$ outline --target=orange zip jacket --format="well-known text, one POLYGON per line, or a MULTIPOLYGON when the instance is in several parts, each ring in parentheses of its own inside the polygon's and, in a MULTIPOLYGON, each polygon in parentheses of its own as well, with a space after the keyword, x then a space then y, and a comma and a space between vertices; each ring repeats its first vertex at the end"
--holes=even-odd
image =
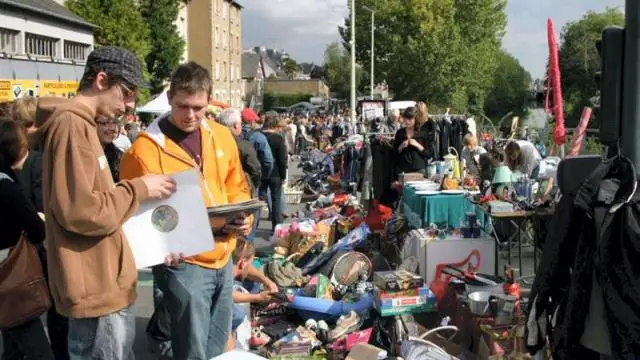
MULTIPOLYGON (((213 121, 203 120, 200 127, 201 131, 202 170, 200 179, 203 199, 207 207, 245 201, 251 198, 250 191, 242 168, 236 143, 230 131, 225 127, 213 121)), ((158 124, 163 119, 171 115, 168 113, 158 118, 148 127, 146 131, 141 133, 128 151, 124 154, 120 165, 121 179, 131 179, 148 174, 163 174, 168 175, 198 167, 188 153, 162 133, 158 124)), ((231 235, 227 236, 216 236, 215 243, 215 248, 211 251, 188 258, 187 262, 208 268, 219 269, 226 265, 235 247, 237 237, 231 235)))

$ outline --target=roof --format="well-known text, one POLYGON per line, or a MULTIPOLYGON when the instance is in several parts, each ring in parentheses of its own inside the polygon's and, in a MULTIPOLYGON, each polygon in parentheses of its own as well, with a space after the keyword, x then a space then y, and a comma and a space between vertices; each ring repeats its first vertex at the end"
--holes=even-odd
POLYGON ((231 5, 235 6, 236 7, 241 10, 243 9, 243 6, 236 1, 234 0, 230 0, 231 5))
POLYGON ((95 28, 96 25, 89 23, 83 18, 75 14, 60 4, 53 0, 0 0, 0 5, 7 5, 15 8, 19 10, 31 12, 51 17, 77 25, 91 28, 95 28))
POLYGON ((242 66, 241 70, 242 74, 242 78, 255 78, 257 75, 258 69, 260 65, 260 56, 253 52, 244 52, 242 55, 242 66))

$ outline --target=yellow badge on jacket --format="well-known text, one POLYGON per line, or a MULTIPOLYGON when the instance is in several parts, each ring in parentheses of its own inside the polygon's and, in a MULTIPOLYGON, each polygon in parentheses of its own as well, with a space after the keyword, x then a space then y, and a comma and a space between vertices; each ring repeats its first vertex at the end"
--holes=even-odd
POLYGON ((108 161, 105 155, 103 155, 98 158, 98 162, 100 169, 101 170, 103 170, 109 167, 108 161))

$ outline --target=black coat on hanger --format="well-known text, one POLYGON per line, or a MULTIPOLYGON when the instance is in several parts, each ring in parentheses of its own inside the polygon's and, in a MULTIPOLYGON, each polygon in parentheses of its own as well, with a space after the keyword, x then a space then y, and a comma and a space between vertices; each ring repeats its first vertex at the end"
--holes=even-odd
POLYGON ((610 336, 612 353, 615 359, 637 359, 640 350, 640 269, 637 264, 640 257, 640 207, 640 195, 637 191, 638 184, 635 169, 628 159, 616 156, 600 165, 586 180, 575 194, 564 194, 556 211, 558 215, 549 232, 530 297, 530 310, 527 323, 526 345, 532 353, 543 347, 545 336, 551 339, 554 359, 558 360, 583 358, 583 349, 581 338, 585 330, 585 321, 588 315, 594 276, 601 288, 607 316, 606 323, 610 336), (549 319, 556 315, 555 328, 549 319))

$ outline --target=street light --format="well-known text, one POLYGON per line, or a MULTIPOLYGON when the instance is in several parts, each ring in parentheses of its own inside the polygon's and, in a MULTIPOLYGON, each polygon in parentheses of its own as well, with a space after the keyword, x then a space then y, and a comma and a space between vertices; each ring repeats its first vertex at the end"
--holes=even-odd
POLYGON ((374 75, 374 62, 375 56, 374 58, 375 44, 375 11, 368 7, 363 5, 362 8, 369 11, 371 14, 371 50, 370 78, 370 96, 372 101, 374 98, 374 90, 375 86, 374 75))
POLYGON ((351 101, 351 121, 354 126, 356 122, 356 59, 355 48, 356 50, 355 23, 356 19, 355 12, 355 0, 351 0, 351 39, 350 43, 351 51, 351 89, 350 93, 351 101))

